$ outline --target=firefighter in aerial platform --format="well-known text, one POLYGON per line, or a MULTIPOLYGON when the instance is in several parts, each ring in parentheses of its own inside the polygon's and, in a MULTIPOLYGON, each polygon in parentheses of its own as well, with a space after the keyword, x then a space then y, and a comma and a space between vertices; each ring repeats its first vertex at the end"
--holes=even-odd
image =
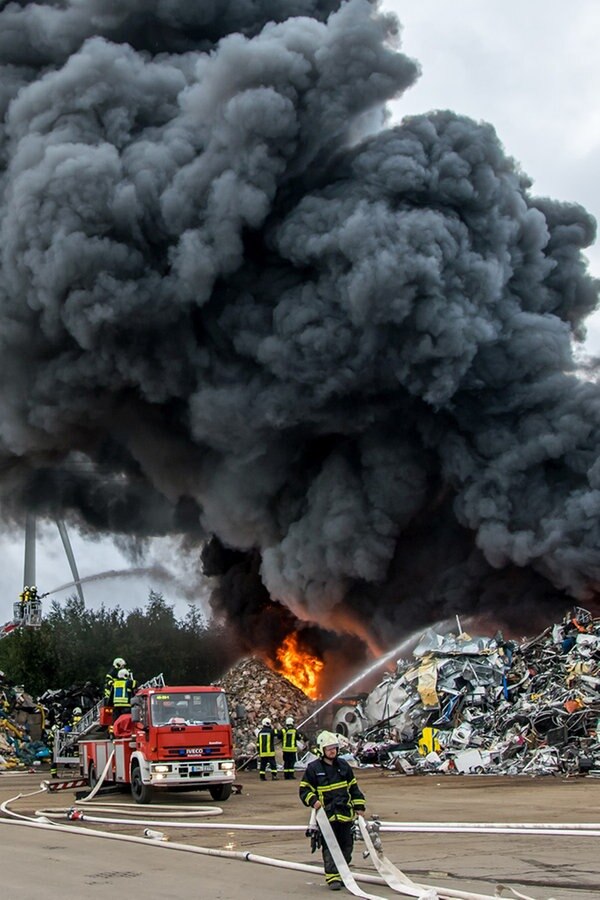
POLYGON ((259 759, 260 763, 259 768, 260 769, 259 776, 261 781, 266 781, 267 768, 271 768, 271 774, 272 780, 277 780, 277 769, 275 755, 275 732, 269 718, 263 718, 262 722, 262 726, 257 736, 257 743, 259 759))
POLYGON ((15 623, 23 623, 26 615, 26 605, 29 600, 29 593, 30 589, 29 586, 25 585, 22 592, 19 595, 18 601, 13 604, 13 619, 15 623))
MULTIPOLYGON (((351 861, 353 846, 353 822, 356 815, 363 816, 365 812, 365 798, 358 786, 353 770, 347 762, 339 758, 339 736, 326 730, 317 736, 317 744, 320 758, 308 764, 299 787, 300 800, 307 806, 316 810, 323 808, 326 814, 343 855, 347 863, 351 861)), ((342 880, 326 842, 321 840, 325 877, 329 889, 337 891, 343 889, 342 880)))

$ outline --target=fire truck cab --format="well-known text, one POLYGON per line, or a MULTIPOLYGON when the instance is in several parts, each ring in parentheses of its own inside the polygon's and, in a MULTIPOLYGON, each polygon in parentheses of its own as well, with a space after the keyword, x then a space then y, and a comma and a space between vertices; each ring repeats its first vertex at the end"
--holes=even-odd
POLYGON ((78 740, 81 777, 87 777, 91 786, 96 784, 114 751, 105 783, 129 784, 133 798, 139 803, 149 803, 155 790, 208 790, 214 800, 222 802, 230 796, 235 776, 232 732, 225 693, 222 688, 212 686, 144 687, 132 700, 131 715, 124 715, 115 721, 113 736, 95 735, 78 740))

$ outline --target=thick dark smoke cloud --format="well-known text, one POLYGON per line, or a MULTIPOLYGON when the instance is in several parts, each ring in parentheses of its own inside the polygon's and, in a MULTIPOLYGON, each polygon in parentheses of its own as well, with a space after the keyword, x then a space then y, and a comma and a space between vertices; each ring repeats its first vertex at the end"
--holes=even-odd
POLYGON ((26 508, 71 519, 90 529, 137 537, 184 533, 193 547, 215 534, 207 570, 219 578, 214 603, 231 614, 248 644, 276 642, 274 619, 312 622, 330 630, 343 628, 384 641, 430 617, 471 610, 532 616, 574 597, 590 603, 600 579, 600 388, 576 374, 571 347, 599 296, 580 252, 595 239, 594 221, 581 207, 532 196, 530 182, 504 150, 492 127, 442 110, 385 129, 385 101, 401 95, 418 77, 418 64, 399 51, 399 24, 366 0, 57 0, 46 3, 0 3, 0 503, 6 523, 22 519, 26 508))

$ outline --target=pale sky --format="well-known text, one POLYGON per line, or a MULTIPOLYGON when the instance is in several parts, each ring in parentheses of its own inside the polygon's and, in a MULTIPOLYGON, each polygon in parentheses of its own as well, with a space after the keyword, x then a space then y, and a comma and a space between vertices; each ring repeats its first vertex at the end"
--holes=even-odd
MULTIPOLYGON (((596 0, 452 0, 386 0, 384 7, 397 13, 403 25, 403 51, 421 62, 423 76, 402 99, 392 105, 393 120, 437 108, 449 109, 493 124, 507 152, 519 161, 524 171, 533 179, 535 193, 580 203, 600 220, 600 2, 596 0)), ((187 608, 182 586, 189 582, 178 552, 164 542, 156 542, 148 563, 165 565, 180 580, 180 585, 159 583, 148 577, 106 580, 83 586, 89 606, 119 604, 124 610, 144 603, 151 587, 163 591, 167 599, 176 603, 176 612, 182 616, 187 608)), ((23 542, 20 535, 0 539, 0 623, 12 617, 12 604, 21 589, 23 576, 23 542)), ((55 525, 47 525, 37 548, 37 584, 42 593, 72 580, 55 525)), ((70 533, 81 577, 108 570, 129 568, 130 562, 107 540, 93 542, 70 533)), ((589 319, 587 349, 600 357, 600 313, 589 319)), ((592 271, 600 278, 600 252, 598 241, 588 254, 592 271)), ((57 600, 66 598, 70 590, 55 594, 57 600)))

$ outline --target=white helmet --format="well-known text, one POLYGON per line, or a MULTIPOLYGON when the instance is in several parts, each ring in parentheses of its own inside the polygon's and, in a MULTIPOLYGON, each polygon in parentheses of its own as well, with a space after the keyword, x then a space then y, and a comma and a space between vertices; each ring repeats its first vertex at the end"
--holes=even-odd
POLYGON ((270 718, 266 717, 262 719, 262 726, 269 726, 271 725, 271 721, 270 718))
POLYGON ((117 669, 121 669, 122 668, 126 665, 126 661, 122 658, 118 657, 113 660, 113 667, 117 669))
POLYGON ((333 746, 339 749, 340 743, 339 736, 333 732, 327 731, 322 731, 317 738, 317 746, 320 752, 323 753, 325 748, 333 746))
POLYGON ((130 677, 130 673, 128 669, 126 668, 121 668, 118 672, 118 678, 121 679, 126 679, 130 677))
POLYGON ((82 713, 82 709, 78 706, 73 709, 73 715, 81 715, 82 713))
POLYGON ((294 724, 294 720, 292 716, 288 716, 285 721, 285 724, 288 725, 292 725, 294 724))

